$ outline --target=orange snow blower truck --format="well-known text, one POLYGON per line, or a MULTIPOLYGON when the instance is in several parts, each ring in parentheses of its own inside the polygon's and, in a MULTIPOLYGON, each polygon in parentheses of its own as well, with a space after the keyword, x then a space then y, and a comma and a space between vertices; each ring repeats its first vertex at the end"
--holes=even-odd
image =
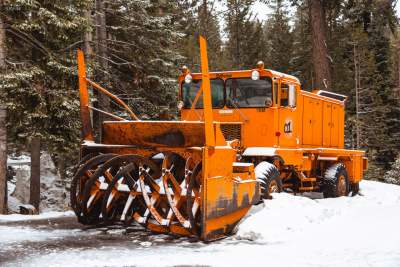
POLYGON ((71 205, 81 223, 90 224, 123 222, 128 225, 135 222, 154 232, 196 236, 205 241, 217 239, 230 234, 252 205, 259 203, 262 198, 269 198, 272 192, 288 191, 294 193, 315 191, 321 192, 327 197, 347 196, 350 192, 356 193, 367 164, 363 151, 344 149, 344 110, 345 96, 319 90, 312 93, 300 90, 299 80, 294 77, 266 69, 261 61, 254 70, 239 71, 209 72, 205 38, 200 37, 201 73, 192 73, 184 67, 179 78, 179 95, 180 121, 141 121, 123 101, 86 77, 84 55, 78 50, 78 66, 83 142, 81 146, 81 161, 71 184, 71 205), (124 108, 130 116, 129 120, 91 106, 87 85, 109 97, 124 108), (102 122, 101 142, 94 142, 91 112, 101 112, 113 120, 102 122))

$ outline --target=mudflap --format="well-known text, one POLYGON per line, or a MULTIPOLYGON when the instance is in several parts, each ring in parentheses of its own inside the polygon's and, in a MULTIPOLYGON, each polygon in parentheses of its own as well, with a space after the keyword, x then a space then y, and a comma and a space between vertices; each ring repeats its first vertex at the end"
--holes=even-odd
POLYGON ((258 182, 256 181, 253 168, 249 169, 246 175, 237 175, 233 171, 233 165, 236 155, 236 151, 229 147, 214 147, 212 148, 204 148, 203 157, 202 205, 201 203, 202 213, 201 239, 205 241, 210 241, 222 238, 230 234, 241 219, 245 216, 252 205, 257 204, 260 198, 260 191, 258 182))

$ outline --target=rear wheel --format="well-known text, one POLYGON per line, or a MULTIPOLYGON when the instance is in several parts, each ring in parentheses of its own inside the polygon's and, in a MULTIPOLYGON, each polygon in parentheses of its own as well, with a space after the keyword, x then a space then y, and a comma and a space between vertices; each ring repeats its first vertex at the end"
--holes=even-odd
POLYGON ((331 166, 326 170, 323 178, 322 185, 324 197, 329 198, 344 196, 347 196, 349 193, 349 182, 348 175, 347 171, 345 167, 342 163, 338 163, 331 166))
POLYGON ((264 199, 272 199, 271 193, 280 193, 282 190, 282 182, 281 180, 279 171, 276 166, 268 162, 261 162, 256 166, 255 171, 256 177, 260 184, 261 190, 261 198, 264 199))
POLYGON ((354 196, 358 194, 359 192, 359 183, 357 182, 355 183, 350 183, 350 187, 349 189, 351 193, 351 196, 354 196))

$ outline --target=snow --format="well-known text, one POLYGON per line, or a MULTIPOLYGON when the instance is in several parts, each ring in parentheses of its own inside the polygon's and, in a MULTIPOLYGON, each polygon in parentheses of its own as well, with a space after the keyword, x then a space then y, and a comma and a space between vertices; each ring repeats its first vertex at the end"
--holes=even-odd
POLYGON ((257 178, 261 178, 266 177, 267 174, 271 171, 273 167, 276 167, 272 164, 267 162, 261 162, 255 167, 254 171, 257 178))
POLYGON ((276 149, 271 147, 248 147, 250 148, 246 148, 243 154, 243 156, 264 156, 264 155, 268 156, 275 155, 276 153, 276 149))
POLYGON ((7 165, 10 166, 26 165, 30 165, 31 161, 30 157, 26 155, 23 155, 19 156, 10 156, 7 160, 7 165))
MULTIPOLYGON (((51 212, 47 212, 36 215, 26 215, 16 214, 4 215, 0 215, 0 223, 3 222, 12 222, 30 220, 39 220, 55 218, 62 217, 72 216, 74 215, 73 211, 63 211, 65 212, 49 211, 51 212)), ((0 242, 1 244, 1 239, 0 242)))
MULTIPOLYGON (((264 205, 255 206, 248 217, 238 226, 238 231, 234 236, 208 244, 200 242, 191 243, 188 239, 166 240, 165 235, 148 236, 147 240, 118 241, 112 245, 45 251, 25 258, 19 258, 18 262, 4 266, 166 266, 259 266, 334 267, 338 266, 361 267, 367 266, 382 267, 398 267, 400 263, 400 232, 398 228, 400 224, 400 186, 386 184, 370 181, 364 181, 360 183, 361 195, 331 199, 314 199, 282 193, 273 195, 274 199, 265 201, 264 205)), ((31 234, 35 238, 54 238, 39 232, 37 237, 36 230, 31 234)), ((25 230, 17 228, 15 234, 19 231, 25 230)), ((5 241, 0 238, 0 245, 5 241)))
POLYGON ((50 239, 61 239, 66 236, 70 236, 72 234, 79 234, 82 232, 75 230, 73 232, 66 230, 54 230, 50 231, 37 229, 34 229, 30 227, 23 227, 17 226, 12 228, 5 226, 0 226, 1 246, 13 244, 21 242, 35 242, 42 241, 50 239))
MULTIPOLYGON (((40 209, 42 211, 65 211, 68 207, 68 202, 66 198, 67 193, 65 187, 65 181, 62 181, 57 171, 54 163, 49 153, 45 151, 42 151, 40 159, 41 200, 40 209)), ((31 160, 28 155, 22 155, 20 156, 10 156, 7 160, 7 165, 15 171, 15 175, 12 180, 8 183, 9 191, 9 213, 19 213, 19 206, 24 204, 29 203, 29 194, 30 168, 31 160)))

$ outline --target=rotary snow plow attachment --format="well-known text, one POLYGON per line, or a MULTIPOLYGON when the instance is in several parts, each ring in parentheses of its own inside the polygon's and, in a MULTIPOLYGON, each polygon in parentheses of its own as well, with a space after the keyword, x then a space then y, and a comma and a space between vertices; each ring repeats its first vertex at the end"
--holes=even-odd
POLYGON ((200 44, 202 67, 204 121, 140 121, 125 104, 103 88, 86 78, 82 51, 78 53, 78 63, 80 87, 81 111, 84 141, 81 148, 81 162, 72 182, 71 189, 71 205, 81 223, 86 224, 111 223, 122 223, 129 225, 135 222, 152 231, 166 233, 197 236, 206 241, 217 239, 229 234, 247 212, 251 206, 260 200, 259 185, 255 178, 253 163, 236 163, 237 151, 237 141, 226 141, 222 133, 219 123, 213 121, 211 105, 210 85, 205 40, 201 37, 200 44), (116 101, 126 108, 133 120, 125 120, 90 106, 87 88, 88 84, 116 101), (90 110, 102 112, 117 120, 103 122, 101 142, 94 143, 90 115, 90 110))

